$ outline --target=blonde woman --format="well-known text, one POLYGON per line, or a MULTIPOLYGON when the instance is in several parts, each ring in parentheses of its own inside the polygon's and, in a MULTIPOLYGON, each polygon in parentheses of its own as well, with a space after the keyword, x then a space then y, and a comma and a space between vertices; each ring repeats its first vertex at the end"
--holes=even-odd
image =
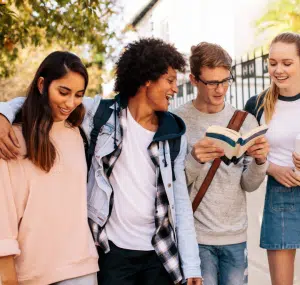
POLYGON ((271 44, 269 54, 269 72, 272 82, 270 88, 258 96, 251 97, 246 105, 246 110, 256 116, 260 124, 266 123, 270 126, 266 136, 270 144, 270 150, 268 158, 269 162, 267 187, 261 233, 260 247, 267 249, 272 285, 292 285, 294 274, 294 264, 296 249, 300 247, 300 177, 294 171, 295 167, 300 169, 300 157, 294 152, 296 135, 300 134, 299 114, 300 106, 300 34, 292 33, 282 33, 275 37, 271 44))

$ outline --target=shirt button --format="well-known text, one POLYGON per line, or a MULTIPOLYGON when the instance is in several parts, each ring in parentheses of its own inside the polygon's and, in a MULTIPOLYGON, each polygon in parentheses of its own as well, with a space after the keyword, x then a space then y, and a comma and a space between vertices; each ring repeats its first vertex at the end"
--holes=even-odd
POLYGON ((171 187, 171 183, 169 183, 168 186, 169 189, 171 187))

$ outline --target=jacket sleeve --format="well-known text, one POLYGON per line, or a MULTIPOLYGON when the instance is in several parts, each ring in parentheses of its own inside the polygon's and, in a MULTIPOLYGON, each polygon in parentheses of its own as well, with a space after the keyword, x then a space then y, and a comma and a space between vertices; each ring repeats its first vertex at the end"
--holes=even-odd
POLYGON ((96 96, 92 98, 90 97, 84 97, 83 102, 83 104, 85 108, 85 116, 81 126, 85 133, 89 141, 90 137, 90 134, 93 128, 93 119, 96 112, 100 103, 102 98, 100 95, 96 95, 96 96))
MULTIPOLYGON (((257 190, 262 182, 264 181, 266 174, 266 172, 268 167, 268 163, 267 160, 264 164, 260 165, 256 164, 256 161, 252 157, 245 155, 243 161, 243 166, 244 168, 241 179, 241 185, 242 189, 248 192, 251 192, 257 190)), ((258 124, 255 118, 250 114, 249 113, 244 123, 246 128, 246 132, 258 126, 258 124)))
POLYGON ((24 205, 24 191, 26 187, 26 183, 22 165, 21 166, 22 159, 15 160, 8 161, 0 160, 0 228, 0 256, 18 255, 20 254, 20 250, 17 239, 18 237, 18 225, 20 218, 22 215, 21 205, 24 205), (21 207, 17 207, 19 203, 21 207))
POLYGON ((200 260, 194 225, 194 221, 191 203, 188 192, 187 187, 184 170, 184 162, 186 154, 187 148, 187 141, 185 136, 182 136, 180 153, 178 155, 175 161, 174 170, 176 179, 174 183, 174 193, 176 212, 176 231, 178 239, 178 247, 183 273, 185 279, 193 277, 201 277, 200 260))
POLYGON ((0 102, 0 114, 4 115, 11 123, 14 121, 16 115, 23 105, 26 98, 24 97, 18 97, 6 102, 0 102))

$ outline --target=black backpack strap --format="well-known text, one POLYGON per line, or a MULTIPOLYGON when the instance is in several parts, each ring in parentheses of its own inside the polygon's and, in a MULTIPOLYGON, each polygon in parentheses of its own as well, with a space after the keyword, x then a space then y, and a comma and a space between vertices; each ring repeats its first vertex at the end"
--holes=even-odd
POLYGON ((90 135, 90 142, 87 153, 87 161, 88 171, 90 168, 92 159, 95 149, 97 141, 98 135, 102 126, 106 124, 112 113, 113 109, 109 108, 115 103, 115 99, 101 99, 100 103, 93 118, 93 128, 90 135))
POLYGON ((172 139, 167 142, 169 142, 170 156, 171 160, 172 176, 173 181, 177 180, 176 179, 175 173, 174 170, 175 161, 180 151, 181 141, 181 137, 177 137, 179 138, 172 139))
POLYGON ((269 89, 267 89, 262 92, 261 96, 257 95, 254 96, 249 99, 246 104, 244 110, 251 114, 255 116, 259 124, 260 124, 261 118, 264 111, 264 109, 259 107, 262 105, 265 96, 268 90, 269 89))

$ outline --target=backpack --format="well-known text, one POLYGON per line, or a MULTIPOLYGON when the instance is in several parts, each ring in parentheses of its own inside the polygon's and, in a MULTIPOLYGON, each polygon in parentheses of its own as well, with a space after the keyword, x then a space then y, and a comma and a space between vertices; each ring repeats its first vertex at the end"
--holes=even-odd
MULTIPOLYGON (((115 99, 102 99, 99 105, 93 118, 93 124, 94 126, 91 132, 90 138, 90 142, 89 144, 85 134, 83 130, 79 128, 84 144, 86 159, 88 170, 89 172, 91 164, 97 141, 98 135, 100 131, 102 126, 106 124, 111 115, 113 110, 113 109, 109 107, 115 103, 115 99)), ((169 144, 171 162, 172 176, 174 182, 176 179, 174 169, 175 160, 180 152, 181 137, 176 138, 168 140, 169 144)))
POLYGON ((260 126, 261 122, 261 118, 264 111, 264 110, 262 107, 259 111, 259 109, 262 104, 264 100, 264 98, 268 90, 268 88, 261 93, 261 97, 258 96, 260 95, 256 95, 250 98, 247 102, 244 108, 244 110, 253 115, 257 120, 260 126))

